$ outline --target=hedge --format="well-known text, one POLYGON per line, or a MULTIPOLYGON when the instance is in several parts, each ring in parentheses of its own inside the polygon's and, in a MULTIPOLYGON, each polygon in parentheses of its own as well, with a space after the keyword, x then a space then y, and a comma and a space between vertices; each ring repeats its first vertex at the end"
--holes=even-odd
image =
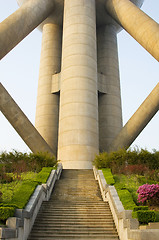
MULTIPOLYGON (((129 210, 129 209, 133 210, 136 206, 136 205, 133 200, 131 193, 125 188, 122 185, 118 186, 120 185, 116 186, 115 186, 120 199, 125 209, 129 210)), ((114 185, 115 183, 115 181, 111 172, 111 169, 107 168, 103 168, 102 171, 107 183, 111 185, 114 185)))
POLYGON ((133 210, 136 206, 136 205, 133 200, 131 193, 126 189, 120 189, 116 188, 118 195, 124 207, 124 209, 129 210, 133 210))
POLYGON ((156 215, 154 211, 146 210, 145 211, 139 210, 140 211, 136 211, 136 213, 138 220, 141 224, 148 224, 150 222, 155 222, 156 218, 156 215))
POLYGON ((42 169, 37 175, 34 181, 37 181, 40 185, 42 183, 46 183, 49 176, 53 168, 51 167, 43 167, 42 169))
POLYGON ((114 179, 110 168, 106 168, 104 169, 103 167, 102 171, 107 183, 107 184, 114 185, 115 184, 115 180, 114 179))
POLYGON ((10 217, 12 217, 14 214, 15 208, 13 207, 0 207, 0 220, 3 221, 10 217))
POLYGON ((35 189, 38 184, 39 183, 35 181, 31 181, 25 180, 27 181, 22 182, 21 186, 19 188, 15 193, 13 196, 12 200, 11 200, 10 204, 14 204, 18 206, 17 207, 21 209, 25 207, 31 196, 35 189))
POLYGON ((53 168, 51 167, 43 167, 41 171, 37 174, 36 178, 32 180, 27 180, 23 181, 21 185, 17 191, 15 192, 11 201, 7 203, 0 203, 0 220, 3 221, 7 219, 9 217, 13 216, 15 208, 23 209, 25 207, 29 200, 37 185, 39 184, 46 183, 49 176, 53 168))
POLYGON ((149 209, 148 206, 136 206, 135 208, 134 206, 133 212, 139 211, 140 210, 144 211, 149 209))

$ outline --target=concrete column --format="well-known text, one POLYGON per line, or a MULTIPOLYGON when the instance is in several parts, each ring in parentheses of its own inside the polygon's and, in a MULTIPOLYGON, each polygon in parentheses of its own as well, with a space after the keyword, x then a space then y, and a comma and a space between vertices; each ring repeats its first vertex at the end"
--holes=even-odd
POLYGON ((105 81, 106 87, 106 94, 99 93, 99 98, 98 107, 99 111, 99 151, 107 151, 108 147, 116 135, 118 134, 122 127, 122 117, 121 104, 120 83, 119 72, 118 57, 117 44, 116 27, 112 25, 106 25, 101 27, 97 31, 97 43, 98 49, 97 54, 98 58, 98 72, 105 75, 106 83, 105 81))
POLYGON ((85 169, 92 168, 92 161, 98 152, 98 128, 97 83, 97 68, 96 45, 96 23, 95 4, 95 0, 65 0, 64 9, 63 45, 62 58, 61 86, 60 99, 60 108, 59 131, 58 159, 62 161, 64 168, 85 169))
POLYGON ((159 61, 159 24, 157 23, 137 7, 129 0, 106 0, 106 8, 108 12, 131 36, 137 41, 158 61, 159 61))
POLYGON ((128 148, 133 142, 145 127, 156 113, 159 109, 159 82, 156 86, 145 100, 134 114, 126 124, 118 135, 109 147, 109 151, 115 151, 121 148, 128 148))
POLYGON ((61 44, 62 46, 61 39, 62 39, 61 32, 61 27, 52 23, 48 23, 43 26, 42 48, 41 52, 40 67, 39 77, 38 90, 35 125, 38 130, 43 137, 55 152, 57 151, 57 139, 58 131, 59 109, 59 94, 51 94, 52 82, 52 75, 61 71, 61 44))
POLYGON ((33 30, 42 22, 46 19, 53 10, 54 5, 54 1, 52 0, 28 0, 16 11, 2 22, 0 24, 0 59, 1 59, 12 49, 21 41, 33 30))
POLYGON ((14 128, 24 141, 31 150, 31 151, 36 152, 48 152, 53 153, 52 149, 51 149, 36 129, 25 115, 12 98, 0 82, 0 109, 1 111, 14 128))

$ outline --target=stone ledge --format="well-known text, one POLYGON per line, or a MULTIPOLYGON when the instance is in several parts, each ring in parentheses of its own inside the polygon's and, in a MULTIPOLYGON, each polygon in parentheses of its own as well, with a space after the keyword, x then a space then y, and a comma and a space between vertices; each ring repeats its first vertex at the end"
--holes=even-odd
POLYGON ((46 184, 38 185, 36 188, 29 201, 25 208, 26 209, 16 209, 15 213, 15 217, 8 218, 6 222, 6 226, 4 227, 0 227, 0 239, 7 240, 7 239, 16 240, 27 240, 35 220, 40 208, 43 201, 48 201, 52 192, 55 183, 60 177, 62 170, 62 164, 58 164, 57 169, 58 170, 52 170, 52 171, 48 179, 46 184))

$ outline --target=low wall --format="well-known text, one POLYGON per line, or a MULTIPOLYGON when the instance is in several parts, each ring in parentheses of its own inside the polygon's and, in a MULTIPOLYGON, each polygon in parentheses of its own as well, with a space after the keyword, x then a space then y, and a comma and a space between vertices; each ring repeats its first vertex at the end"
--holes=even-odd
POLYGON ((116 190, 114 186, 111 186, 107 184, 103 174, 102 170, 98 170, 94 167, 93 169, 96 181, 97 180, 98 180, 103 200, 109 202, 110 207, 114 220, 118 233, 120 240, 159 240, 159 228, 157 229, 150 229, 150 226, 156 228, 156 224, 150 224, 146 227, 145 228, 147 229, 141 228, 143 229, 139 228, 139 223, 137 219, 133 219, 132 216, 132 210, 125 210, 120 200, 116 190))
POLYGON ((48 179, 46 184, 38 185, 36 188, 29 201, 25 208, 26 209, 16 209, 15 213, 15 217, 8 218, 6 222, 6 226, 2 228, 0 228, 0 239, 7 240, 27 240, 35 220, 40 208, 43 201, 48 201, 51 195, 54 186, 57 179, 58 180, 59 179, 62 171, 62 164, 58 164, 57 170, 52 170, 52 171, 48 179))

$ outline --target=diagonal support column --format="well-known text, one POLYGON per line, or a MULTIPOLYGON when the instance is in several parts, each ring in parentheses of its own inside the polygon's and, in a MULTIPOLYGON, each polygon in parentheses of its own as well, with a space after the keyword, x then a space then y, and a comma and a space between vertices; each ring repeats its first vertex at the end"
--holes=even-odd
POLYGON ((137 7, 129 0, 107 0, 106 3, 106 9, 111 16, 142 46, 158 61, 159 61, 159 24, 157 23, 137 7))
POLYGON ((153 117, 159 109, 159 82, 156 86, 145 100, 134 114, 129 120, 120 132, 115 139, 111 144, 109 148, 109 151, 115 151, 122 148, 128 148, 133 142, 145 127, 153 117))
POLYGON ((41 136, 39 133, 26 116, 19 107, 6 90, 0 82, 0 109, 1 111, 14 128, 24 141, 31 150, 31 151, 36 152, 48 152, 53 153, 52 149, 49 146, 41 136))
POLYGON ((52 0, 27 0, 21 7, 2 22, 0 24, 0 59, 1 59, 20 42, 33 30, 42 22, 46 19, 53 10, 54 5, 54 1, 52 0))

